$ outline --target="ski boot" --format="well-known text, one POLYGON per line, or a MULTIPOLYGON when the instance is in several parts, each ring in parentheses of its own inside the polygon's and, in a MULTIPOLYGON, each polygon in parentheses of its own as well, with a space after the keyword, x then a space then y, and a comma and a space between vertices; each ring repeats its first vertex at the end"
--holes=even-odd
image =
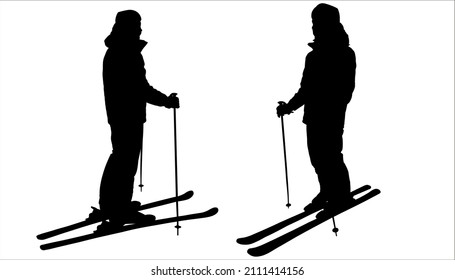
POLYGON ((319 212, 316 216, 317 219, 321 219, 333 217, 335 214, 349 207, 354 201, 353 197, 349 194, 333 198, 328 200, 322 211, 319 212))
POLYGON ((112 213, 108 216, 106 216, 102 223, 98 226, 95 232, 96 233, 108 232, 120 229, 122 227, 126 224, 134 224, 147 223, 155 221, 156 219, 154 215, 146 214, 139 212, 139 208, 141 203, 137 201, 132 201, 127 208, 122 211, 116 211, 112 213))
POLYGON ((325 207, 327 200, 326 195, 320 192, 308 205, 304 207, 304 211, 307 212, 311 212, 319 210, 325 207))

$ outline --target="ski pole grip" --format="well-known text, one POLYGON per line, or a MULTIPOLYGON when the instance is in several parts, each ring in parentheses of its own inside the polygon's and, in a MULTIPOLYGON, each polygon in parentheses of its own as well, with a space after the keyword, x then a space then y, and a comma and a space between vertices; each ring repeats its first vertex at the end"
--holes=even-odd
POLYGON ((173 105, 168 105, 169 107, 167 108, 174 108, 175 111, 175 109, 180 107, 179 102, 177 97, 177 93, 172 93, 168 96, 168 100, 171 100, 176 99, 173 105))
POLYGON ((278 102, 279 106, 277 107, 277 111, 278 117, 283 118, 284 112, 279 112, 282 111, 283 111, 281 106, 287 105, 286 104, 286 102, 282 101, 280 101, 278 102), (281 110, 278 109, 281 108, 281 110))

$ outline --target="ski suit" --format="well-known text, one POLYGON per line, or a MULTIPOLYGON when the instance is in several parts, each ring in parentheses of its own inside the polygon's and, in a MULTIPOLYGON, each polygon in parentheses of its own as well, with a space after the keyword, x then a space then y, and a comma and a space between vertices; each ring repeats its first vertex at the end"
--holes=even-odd
POLYGON ((141 52, 147 43, 141 40, 126 40, 122 38, 117 38, 111 34, 106 38, 105 43, 108 48, 103 61, 103 76, 105 103, 108 120, 111 130, 112 153, 108 160, 101 180, 99 205, 103 212, 115 215, 124 210, 131 202, 133 191, 134 177, 137 171, 139 155, 141 151, 143 132, 143 125, 146 120, 146 103, 162 106, 166 104, 167 96, 150 86, 145 75, 144 61, 141 52))
POLYGON ((293 111, 305 104, 303 121, 307 127, 307 143, 310 159, 318 177, 321 193, 329 200, 346 196, 350 193, 350 183, 349 174, 343 159, 342 149, 343 145, 342 137, 344 130, 345 116, 347 105, 350 102, 355 85, 356 60, 354 51, 346 45, 336 45, 309 43, 313 49, 306 57, 305 66, 302 77, 300 89, 288 103, 289 110, 293 111))

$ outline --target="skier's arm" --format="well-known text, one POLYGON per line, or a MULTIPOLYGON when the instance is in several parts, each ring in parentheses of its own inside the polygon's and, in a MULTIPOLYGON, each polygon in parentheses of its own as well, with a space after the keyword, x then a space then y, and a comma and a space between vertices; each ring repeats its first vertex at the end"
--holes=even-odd
POLYGON ((145 95, 146 102, 157 106, 164 106, 167 108, 179 108, 179 100, 175 93, 171 94, 172 95, 167 96, 149 85, 147 91, 145 95))
POLYGON ((166 102, 167 96, 159 91, 157 90, 152 86, 147 84, 147 88, 145 94, 145 101, 150 104, 158 106, 164 106, 166 102))
POLYGON ((295 94, 289 101, 288 103, 282 102, 278 102, 281 104, 277 108, 277 113, 278 117, 279 117, 285 114, 290 114, 305 104, 306 95, 307 95, 310 78, 309 70, 311 62, 311 53, 307 55, 305 63, 305 67, 303 72, 299 90, 295 94))
POLYGON ((167 96, 163 93, 151 86, 148 81, 146 77, 146 71, 143 65, 144 65, 142 56, 140 56, 141 61, 140 62, 142 66, 137 76, 139 80, 137 82, 141 84, 143 97, 147 103, 157 106, 164 106, 167 108, 179 108, 179 103, 178 98, 174 95, 167 96))
POLYGON ((309 93, 311 85, 311 79, 312 81, 311 74, 311 68, 313 68, 313 56, 311 52, 307 55, 305 62, 305 65, 300 84, 300 87, 296 94, 291 98, 287 104, 287 107, 288 105, 290 111, 294 111, 298 109, 306 103, 306 98, 309 93))

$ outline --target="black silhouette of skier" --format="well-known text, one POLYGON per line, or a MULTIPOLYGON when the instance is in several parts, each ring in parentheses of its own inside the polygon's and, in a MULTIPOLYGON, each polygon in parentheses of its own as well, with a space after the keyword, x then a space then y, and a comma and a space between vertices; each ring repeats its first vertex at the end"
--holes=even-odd
POLYGON ((281 103, 277 108, 278 117, 291 113, 305 104, 303 121, 306 125, 307 133, 307 144, 311 162, 317 174, 320 186, 320 192, 304 210, 308 210, 323 207, 327 210, 340 208, 351 201, 349 172, 344 162, 342 152, 345 117, 347 106, 351 99, 355 84, 356 59, 354 51, 349 47, 349 38, 340 21, 340 15, 338 9, 326 4, 318 4, 311 13, 313 25, 314 42, 307 44, 313 49, 306 57, 305 65, 299 91, 286 103, 281 103))
POLYGON ((137 211, 137 203, 132 202, 134 178, 137 170, 143 135, 143 125, 146 120, 146 103, 169 108, 179 108, 179 99, 173 94, 167 96, 154 88, 147 81, 143 58, 141 52, 147 43, 140 39, 141 31, 141 17, 135 10, 120 11, 116 16, 115 23, 110 34, 105 40, 105 44, 108 48, 103 61, 103 75, 105 102, 108 120, 111 130, 112 153, 107 162, 101 181, 99 202, 101 211, 110 220, 101 225, 99 229, 106 229, 118 227, 128 223, 134 223, 154 219, 154 215, 145 215, 137 211))

